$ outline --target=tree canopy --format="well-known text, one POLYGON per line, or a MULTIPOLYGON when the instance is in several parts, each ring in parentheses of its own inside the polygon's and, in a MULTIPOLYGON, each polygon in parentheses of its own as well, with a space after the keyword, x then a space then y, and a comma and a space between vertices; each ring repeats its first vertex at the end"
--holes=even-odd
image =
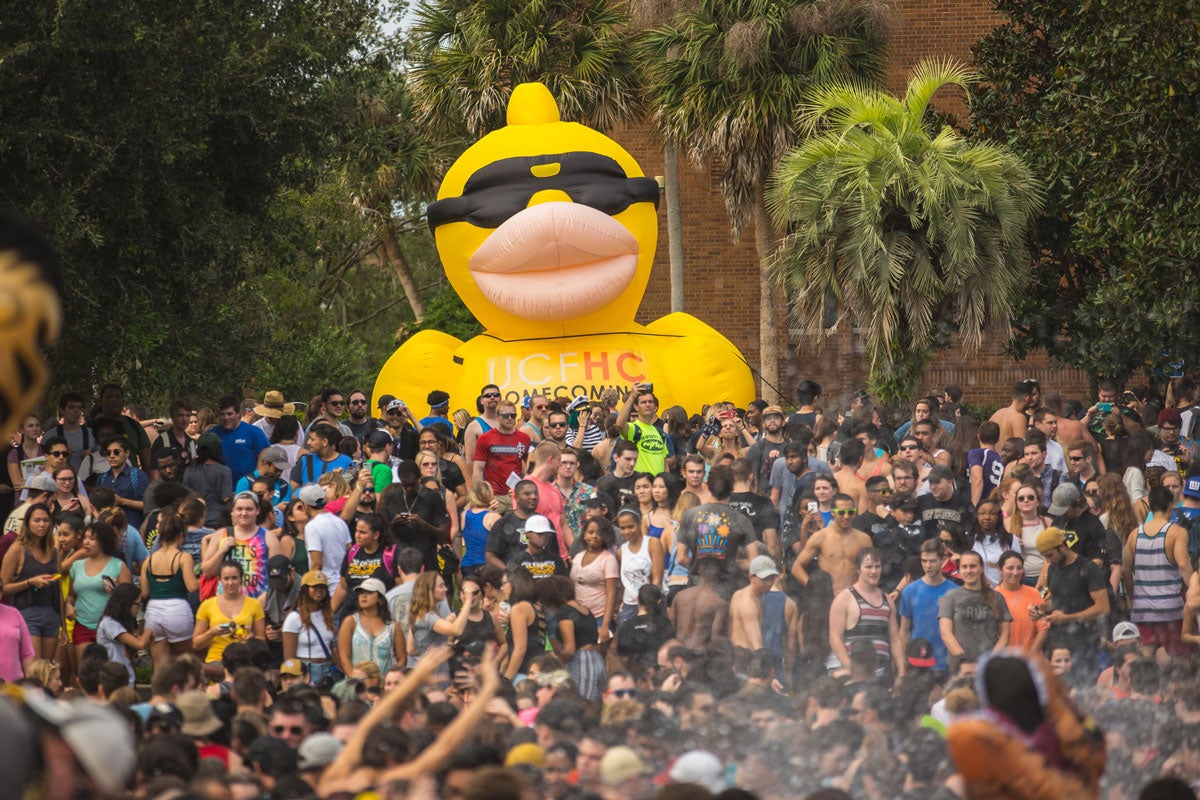
POLYGON ((978 135, 1010 144, 1047 183, 1048 202, 1036 225, 1037 264, 1015 310, 1012 352, 1019 357, 1035 347, 1046 347, 1058 360, 1121 380, 1141 370, 1152 377, 1170 373, 1173 364, 1200 352, 1200 145, 1200 25, 1187 5, 1146 0, 1091 0, 1077 5, 1035 0, 998 0, 995 5, 1007 22, 980 41, 974 55, 983 79, 970 93, 971 119, 978 135))

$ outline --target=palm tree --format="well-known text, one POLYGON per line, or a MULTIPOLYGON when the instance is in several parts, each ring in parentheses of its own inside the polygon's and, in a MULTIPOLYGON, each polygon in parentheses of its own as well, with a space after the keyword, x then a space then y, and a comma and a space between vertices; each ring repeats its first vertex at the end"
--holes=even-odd
POLYGON ((563 119, 580 122, 604 130, 637 117, 640 111, 639 77, 633 44, 637 36, 621 3, 603 0, 429 0, 417 6, 411 32, 413 52, 409 78, 423 118, 439 129, 464 130, 472 139, 503 126, 507 102, 513 88, 523 82, 537 81, 546 84, 557 102, 563 119))
POLYGON ((678 142, 696 163, 711 159, 723 165, 722 189, 735 237, 751 219, 755 224, 755 243, 760 262, 760 371, 763 397, 773 399, 778 375, 775 287, 767 271, 768 258, 775 248, 777 235, 763 201, 767 176, 800 135, 793 115, 813 82, 851 76, 875 77, 882 70, 889 7, 881 0, 700 0, 646 35, 643 57, 655 119, 665 139, 678 142))
POLYGON ((772 263, 773 272, 789 290, 796 316, 803 325, 820 326, 829 292, 867 339, 873 391, 886 401, 908 400, 914 382, 935 346, 939 328, 951 326, 960 332, 969 348, 979 347, 989 326, 1007 332, 1012 300, 1030 272, 1029 227, 1044 201, 1043 187, 1019 158, 1002 146, 965 139, 948 126, 937 131, 926 116, 931 97, 944 85, 964 87, 974 79, 962 66, 948 61, 929 61, 916 66, 902 100, 852 81, 837 81, 811 91, 802 109, 801 124, 811 135, 787 155, 772 178, 766 199, 776 223, 790 230, 772 263))

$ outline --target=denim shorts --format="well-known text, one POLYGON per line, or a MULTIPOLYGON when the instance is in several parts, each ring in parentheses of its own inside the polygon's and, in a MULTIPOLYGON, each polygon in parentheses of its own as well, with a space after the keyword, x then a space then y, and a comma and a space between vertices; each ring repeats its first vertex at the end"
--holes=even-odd
POLYGON ((32 637, 51 638, 57 638, 61 627, 61 617, 56 610, 42 606, 23 608, 20 612, 32 637))

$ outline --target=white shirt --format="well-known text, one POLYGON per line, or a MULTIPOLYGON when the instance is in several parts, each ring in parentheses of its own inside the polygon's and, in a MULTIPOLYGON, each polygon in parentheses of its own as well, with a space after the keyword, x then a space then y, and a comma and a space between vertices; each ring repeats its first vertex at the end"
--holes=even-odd
POLYGON ((310 626, 304 626, 298 611, 292 611, 284 620, 282 632, 298 634, 296 657, 305 660, 319 659, 332 657, 331 652, 335 648, 336 639, 326 625, 323 615, 317 610, 310 617, 310 626), (324 648, 321 643, 322 638, 325 646, 324 648))
POLYGON ((322 571, 327 578, 330 595, 334 593, 341 579, 340 571, 351 541, 348 527, 340 517, 330 512, 322 512, 309 521, 305 528, 305 541, 308 552, 320 552, 322 556, 322 571))
POLYGON ((1049 467, 1066 475, 1067 469, 1063 447, 1055 440, 1051 439, 1047 439, 1046 444, 1046 455, 1045 462, 1049 467))

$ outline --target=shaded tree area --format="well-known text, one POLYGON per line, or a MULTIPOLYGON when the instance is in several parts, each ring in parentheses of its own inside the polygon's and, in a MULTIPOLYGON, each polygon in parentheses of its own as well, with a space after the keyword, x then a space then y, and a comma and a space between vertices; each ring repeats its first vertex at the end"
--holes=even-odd
MULTIPOLYGON (((136 387, 139 399, 160 401, 176 393, 209 395, 258 383, 295 393, 331 381, 367 381, 381 357, 367 351, 391 352, 402 306, 394 270, 375 255, 379 239, 378 197, 364 203, 362 174, 346 175, 346 164, 366 161, 353 148, 369 138, 359 134, 394 70, 395 51, 381 29, 385 19, 374 0, 315 0, 161 3, 138 0, 114 4, 36 1, 0 3, 0 204, 41 224, 60 254, 66 278, 64 338, 52 354, 56 388, 85 389, 112 378, 136 387)), ((405 243, 425 268, 416 280, 434 281, 441 274, 429 252, 405 243)), ((369 168, 382 172, 387 155, 377 151, 369 168)))
POLYGON ((1154 378, 1170 372, 1172 363, 1200 353, 1200 181, 1200 131, 1195 124, 1200 105, 1200 23, 1191 4, 1099 0, 1074 5, 1042 0, 998 0, 996 7, 1009 21, 980 41, 974 53, 984 81, 970 93, 971 120, 978 134, 1010 145, 1046 183, 1048 203, 1035 228, 1038 257, 1027 288, 1014 308, 1015 334, 1009 350, 1019 358, 1033 348, 1044 347, 1059 360, 1104 375, 1125 378, 1140 371, 1154 378))

